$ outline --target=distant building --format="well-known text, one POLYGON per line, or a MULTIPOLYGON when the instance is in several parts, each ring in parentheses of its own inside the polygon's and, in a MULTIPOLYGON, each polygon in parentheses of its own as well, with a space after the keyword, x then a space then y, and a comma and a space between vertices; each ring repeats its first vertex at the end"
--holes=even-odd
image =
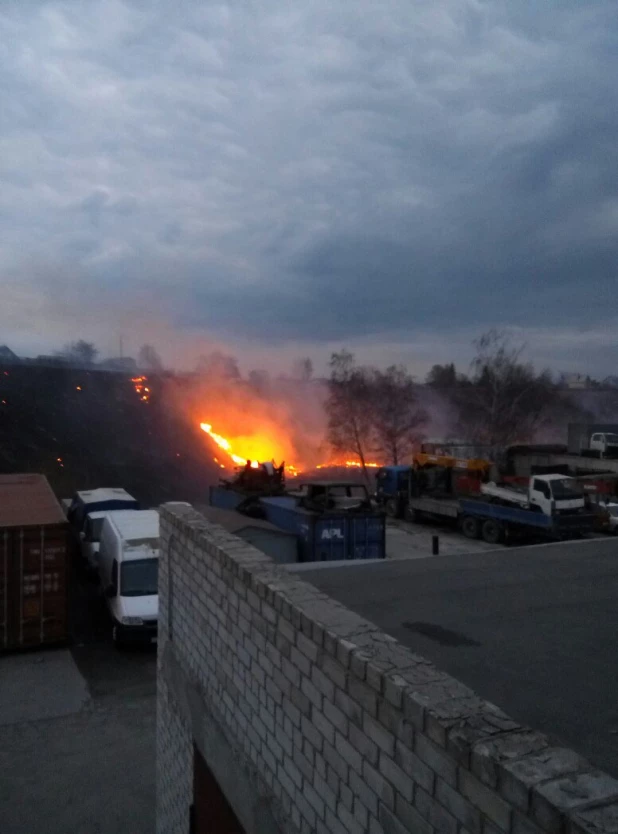
POLYGON ((13 364, 18 363, 22 360, 6 345, 0 345, 0 362, 5 363, 9 363, 13 364))
POLYGON ((597 385, 596 381, 591 379, 590 376, 577 373, 563 374, 563 383, 568 389, 575 390, 581 390, 593 388, 597 385))
POLYGON ((35 364, 54 367, 66 367, 70 364, 68 358, 60 355, 38 355, 34 361, 35 364))
POLYGON ((135 359, 131 357, 114 357, 102 361, 99 365, 101 369, 121 372, 134 373, 137 371, 137 364, 135 359))

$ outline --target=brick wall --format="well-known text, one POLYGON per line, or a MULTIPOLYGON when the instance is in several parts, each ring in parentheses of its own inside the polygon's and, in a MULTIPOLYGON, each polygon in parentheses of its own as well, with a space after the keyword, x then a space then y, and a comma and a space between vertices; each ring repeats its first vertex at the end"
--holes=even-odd
POLYGON ((273 563, 262 553, 205 520, 187 505, 169 504, 161 509, 160 601, 157 766, 157 834, 188 834, 192 787, 192 744, 196 742, 248 834, 279 831, 294 834, 404 834, 502 834, 580 834, 618 831, 618 782, 595 770, 574 752, 553 746, 545 736, 521 725, 370 623, 273 563))

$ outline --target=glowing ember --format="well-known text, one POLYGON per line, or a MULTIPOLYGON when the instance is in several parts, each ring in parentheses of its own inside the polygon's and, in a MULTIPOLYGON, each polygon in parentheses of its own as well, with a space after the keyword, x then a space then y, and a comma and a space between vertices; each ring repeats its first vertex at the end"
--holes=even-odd
POLYGON ((76 390, 78 391, 82 391, 82 387, 80 386, 76 386, 76 390))
POLYGON ((149 402, 150 394, 150 388, 145 386, 147 380, 147 376, 137 376, 139 377, 132 378, 131 381, 134 385, 135 390, 138 395, 140 400, 147 403, 149 402))

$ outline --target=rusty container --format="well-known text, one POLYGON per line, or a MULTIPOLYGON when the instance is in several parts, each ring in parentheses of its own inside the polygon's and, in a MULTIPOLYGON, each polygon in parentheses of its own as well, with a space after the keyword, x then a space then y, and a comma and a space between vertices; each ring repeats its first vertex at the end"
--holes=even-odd
POLYGON ((71 542, 67 519, 46 478, 37 474, 0 475, 0 651, 31 648, 63 642, 68 638, 68 616, 70 552, 71 542))

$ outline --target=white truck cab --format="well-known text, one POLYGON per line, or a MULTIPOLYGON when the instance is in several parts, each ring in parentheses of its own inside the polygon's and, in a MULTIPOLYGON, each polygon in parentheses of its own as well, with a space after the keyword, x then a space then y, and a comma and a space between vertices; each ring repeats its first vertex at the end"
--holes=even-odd
POLYGON ((529 489, 530 505, 539 507, 544 514, 551 515, 576 512, 585 509, 586 501, 583 489, 576 479, 560 474, 551 474, 531 477, 529 489))
POLYGON ((596 453, 600 458, 611 457, 618 457, 618 434, 606 432, 599 432, 591 435, 589 447, 590 451, 596 453))
POLYGON ((112 512, 104 519, 99 552, 99 571, 104 594, 113 623, 113 638, 116 645, 131 642, 157 643, 158 597, 159 515, 156 510, 121 511, 112 512))
POLYGON ((493 500, 527 509, 537 510, 548 516, 554 516, 558 514, 584 512, 586 505, 586 499, 582 487, 576 479, 560 474, 531 475, 527 489, 520 490, 510 487, 501 487, 493 483, 481 485, 481 493, 493 500))

